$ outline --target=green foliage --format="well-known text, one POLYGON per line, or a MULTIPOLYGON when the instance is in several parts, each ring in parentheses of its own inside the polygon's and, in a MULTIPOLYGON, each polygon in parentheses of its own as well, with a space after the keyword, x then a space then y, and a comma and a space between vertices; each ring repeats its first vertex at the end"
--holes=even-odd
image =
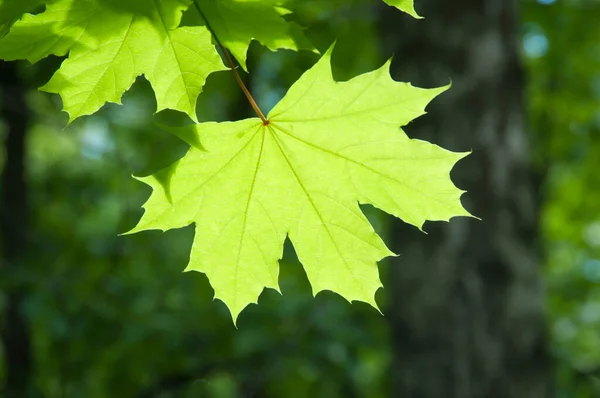
MULTIPOLYGON (((150 232, 119 239, 116 234, 137 222, 150 189, 130 181, 130 170, 146 175, 178 159, 189 148, 178 139, 151 126, 154 119, 173 125, 187 122, 187 115, 166 111, 152 119, 156 106, 151 86, 140 79, 122 99, 124 106, 107 105, 94 115, 76 120, 64 130, 66 115, 60 113, 59 97, 30 92, 28 97, 33 110, 28 137, 27 178, 31 203, 29 231, 32 241, 27 259, 1 277, 0 309, 5 310, 5 293, 25 280, 27 300, 24 310, 30 323, 35 363, 34 385, 43 397, 235 397, 247 394, 264 397, 359 397, 380 398, 388 396, 392 355, 388 321, 364 304, 348 306, 341 297, 325 292, 314 298, 301 266, 287 248, 280 264, 279 285, 284 298, 269 288, 261 296, 260 306, 250 306, 239 317, 240 330, 233 330, 228 310, 219 302, 211 303, 211 286, 201 273, 180 274, 194 236, 190 227, 164 234, 150 232), (151 389, 183 378, 181 386, 144 395, 151 389)), ((523 33, 536 39, 547 38, 548 49, 544 56, 526 57, 531 144, 538 156, 539 171, 549 178, 540 193, 546 207, 541 215, 546 257, 542 263, 548 295, 549 334, 557 361, 554 388, 558 397, 597 398, 600 392, 596 377, 600 363, 599 306, 600 232, 598 210, 600 199, 599 61, 600 7, 595 0, 522 1, 523 33)), ((381 52, 386 38, 381 37, 374 4, 381 0, 278 1, 260 2, 281 5, 292 12, 281 19, 298 22, 313 45, 323 52, 338 38, 333 59, 334 76, 341 81, 380 65, 390 54, 381 52)), ((260 105, 269 108, 316 57, 312 53, 284 51, 271 53, 255 43, 249 50, 250 87, 260 105)), ((197 102, 199 120, 237 120, 248 112, 242 95, 230 73, 212 74, 197 102)), ((26 12, 42 12, 41 0, 0 0, 0 38, 26 12)), ((20 68, 25 80, 31 87, 44 84, 54 71, 55 60, 20 68)), ((137 3, 149 0, 104 0, 112 13, 137 13, 143 19, 154 7, 136 8, 137 3)), ((369 206, 362 208, 377 231, 385 231, 386 218, 369 206)), ((377 292, 378 305, 387 314, 390 288, 377 292)), ((194 7, 189 7, 180 26, 199 24, 194 7)), ((385 286, 390 269, 384 261, 381 271, 385 286)), ((0 363, 0 380, 9 365, 0 363)), ((4 138, 5 126, 0 122, 0 136, 4 138)))
MULTIPOLYGON (((181 13, 190 6, 190 2, 181 0, 151 1, 130 0, 126 2, 111 0, 48 0, 46 11, 36 15, 26 14, 13 26, 15 19, 43 2, 38 0, 27 0, 23 2, 0 2, 0 34, 11 26, 10 32, 0 40, 0 58, 6 60, 26 59, 33 63, 50 55, 69 57, 42 90, 61 95, 65 111, 70 115, 71 121, 81 116, 93 114, 108 102, 119 103, 123 93, 130 88, 138 75, 144 75, 152 84, 157 100, 157 111, 172 109, 186 113, 196 122, 196 101, 209 74, 224 69, 216 50, 211 44, 211 29, 246 70, 246 52, 253 38, 272 50, 283 48, 294 50, 313 48, 299 26, 282 18, 290 11, 270 1, 258 0, 245 1, 237 0, 196 0, 189 13, 194 24, 209 25, 180 27, 181 13)), ((398 8, 415 16, 411 1, 389 2, 398 8)))
MULTIPOLYGON (((261 118, 222 123, 204 123, 173 131, 193 148, 183 159, 143 180, 155 189, 145 206, 146 212, 134 231, 149 229, 167 230, 196 223, 196 236, 188 269, 207 274, 218 298, 226 303, 234 319, 268 287, 278 290, 279 265, 286 236, 290 238, 313 286, 313 294, 329 289, 350 301, 359 300, 377 307, 374 294, 381 285, 376 262, 392 254, 377 235, 357 205, 369 203, 420 228, 426 220, 448 220, 454 216, 469 216, 460 203, 461 191, 454 186, 448 176, 452 167, 464 154, 451 153, 429 143, 409 139, 399 128, 422 114, 428 102, 446 88, 425 90, 391 80, 386 66, 343 83, 333 81, 330 51, 296 83, 266 118, 255 108, 261 118)), ((25 14, 0 41, 0 57, 9 60, 26 59, 33 63, 50 55, 69 56, 42 90, 60 94, 71 120, 97 112, 106 102, 120 103, 123 93, 131 87, 137 76, 144 75, 154 90, 158 111, 169 109, 181 111, 197 122, 196 101, 211 73, 225 69, 214 43, 229 50, 245 70, 249 44, 253 39, 270 49, 314 50, 300 26, 290 20, 294 3, 265 0, 151 0, 51 0, 41 14, 25 14)), ((417 18, 411 0, 385 2, 417 18)))
POLYGON ((141 3, 132 9, 116 9, 109 7, 101 0, 61 0, 49 5, 46 11, 38 15, 26 15, 0 43, 0 56, 7 60, 26 59, 33 63, 51 54, 61 56, 69 52, 69 57, 42 90, 60 94, 63 100, 64 108, 72 119, 94 113, 107 102, 119 103, 123 92, 129 89, 138 75, 144 74, 151 83, 156 94, 158 109, 175 109, 186 113, 195 120, 196 101, 209 73, 225 69, 211 43, 211 35, 205 27, 187 27, 177 28, 184 7, 179 0, 152 1, 145 5, 141 3))

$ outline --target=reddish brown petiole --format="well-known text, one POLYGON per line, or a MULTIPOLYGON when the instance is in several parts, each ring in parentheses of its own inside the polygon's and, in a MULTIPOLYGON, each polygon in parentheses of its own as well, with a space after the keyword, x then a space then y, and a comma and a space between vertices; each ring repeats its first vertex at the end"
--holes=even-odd
POLYGON ((219 47, 222 51, 228 63, 230 68, 233 72, 235 76, 237 82, 247 98, 255 112, 259 116, 262 121, 264 126, 268 126, 270 122, 264 115, 258 106, 256 102, 242 80, 237 70, 234 62, 230 54, 227 50, 222 44, 219 40, 214 31, 211 27, 209 23, 196 0, 194 0, 194 4, 200 15, 205 22, 208 29, 217 43, 219 47))

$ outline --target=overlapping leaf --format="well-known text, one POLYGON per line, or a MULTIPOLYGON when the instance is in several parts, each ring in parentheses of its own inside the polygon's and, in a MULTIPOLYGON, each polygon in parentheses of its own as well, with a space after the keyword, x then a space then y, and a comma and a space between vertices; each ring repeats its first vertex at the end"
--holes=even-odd
MULTIPOLYGON (((312 46, 303 33, 300 27, 294 23, 286 21, 283 17, 288 11, 285 6, 292 5, 293 1, 261 0, 194 0, 204 17, 223 45, 228 48, 245 70, 246 68, 246 54, 251 41, 256 40, 271 50, 284 49, 298 50, 302 49, 313 50, 312 46)), ((388 4, 415 17, 420 18, 414 9, 413 0, 383 0, 388 4)))
POLYGON ((312 46, 298 25, 287 21, 282 17, 287 11, 271 2, 263 0, 194 0, 219 40, 233 55, 246 70, 246 54, 251 41, 256 40, 271 50, 283 49, 298 50, 302 49, 313 50, 312 46))
POLYGON ((210 32, 204 27, 178 27, 182 12, 187 6, 178 0, 157 0, 126 2, 126 6, 119 7, 115 0, 58 0, 48 5, 46 11, 38 15, 25 15, 0 42, 0 57, 7 60, 24 59, 34 62, 51 54, 60 56, 70 53, 68 58, 43 90, 61 94, 65 108, 72 119, 94 113, 106 102, 119 103, 122 95, 133 83, 137 76, 143 74, 151 83, 156 95, 159 110, 170 108, 184 112, 194 119, 196 102, 208 75, 212 72, 225 69, 213 45, 210 32))
POLYGON ((323 290, 331 290, 350 300, 360 300, 375 306, 374 294, 381 285, 376 262, 391 254, 360 210, 358 203, 369 203, 420 228, 426 220, 447 220, 453 216, 468 215, 460 203, 461 191, 450 182, 449 171, 465 153, 453 153, 426 142, 408 138, 399 128, 422 114, 427 103, 446 88, 426 90, 393 81, 388 72, 388 65, 343 83, 335 82, 332 77, 329 52, 297 81, 282 100, 269 114, 267 125, 257 118, 225 123, 205 123, 172 131, 192 146, 186 156, 168 168, 141 180, 154 188, 142 218, 132 232, 150 229, 166 230, 196 223, 196 235, 187 269, 206 273, 215 291, 215 296, 227 304, 235 321, 239 313, 250 303, 255 303, 265 287, 278 289, 278 265, 285 237, 289 236, 305 269, 315 294, 323 290))

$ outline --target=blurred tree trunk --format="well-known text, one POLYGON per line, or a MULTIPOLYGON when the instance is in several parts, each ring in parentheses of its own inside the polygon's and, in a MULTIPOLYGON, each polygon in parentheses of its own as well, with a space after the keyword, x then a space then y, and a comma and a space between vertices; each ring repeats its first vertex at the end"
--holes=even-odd
POLYGON ((25 141, 29 119, 29 114, 25 96, 25 91, 14 63, 5 63, 0 61, 0 120, 5 124, 4 149, 4 166, 0 176, 0 230, 1 234, 0 279, 4 297, 2 322, 0 335, 3 347, 5 373, 3 383, 2 396, 9 398, 18 397, 29 397, 32 360, 31 346, 27 322, 24 313, 24 302, 25 290, 20 282, 21 267, 27 247, 27 202, 25 174, 25 141))
POLYGON ((474 152, 456 166, 452 177, 459 187, 469 191, 462 199, 468 210, 483 220, 454 219, 449 223, 429 223, 424 226, 428 236, 399 221, 394 222, 391 232, 394 251, 402 254, 394 262, 388 290, 392 296, 388 314, 393 330, 395 355, 393 396, 407 398, 538 398, 550 396, 550 363, 546 346, 543 289, 539 273, 540 263, 537 245, 538 210, 537 179, 530 169, 523 100, 524 78, 519 56, 519 20, 515 0, 429 0, 417 2, 417 8, 426 19, 415 21, 386 7, 380 13, 385 52, 395 54, 392 70, 395 79, 426 87, 445 86, 452 78, 453 87, 428 107, 428 114, 405 128, 410 137, 429 140, 451 150, 474 152))

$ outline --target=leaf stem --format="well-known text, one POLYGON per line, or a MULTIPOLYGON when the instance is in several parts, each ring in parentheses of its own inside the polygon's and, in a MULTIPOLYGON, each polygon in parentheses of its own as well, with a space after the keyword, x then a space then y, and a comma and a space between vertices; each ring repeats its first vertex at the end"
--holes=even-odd
POLYGON ((225 47, 219 44, 223 53, 227 59, 230 67, 233 72, 238 83, 240 87, 246 96, 252 107, 257 114, 260 118, 265 126, 269 124, 269 121, 264 115, 260 109, 249 91, 243 82, 236 68, 232 58, 230 54, 225 47))
POLYGON ((205 16, 197 2, 199 0, 194 0, 194 4, 200 15, 205 22, 207 28, 210 32, 224 55, 230 68, 234 74, 235 77, 238 84, 248 100, 250 104, 265 126, 269 125, 269 121, 264 115, 258 106, 256 102, 248 89, 242 80, 238 72, 232 57, 228 51, 225 47, 220 41, 214 31, 210 25, 208 20, 205 16))

